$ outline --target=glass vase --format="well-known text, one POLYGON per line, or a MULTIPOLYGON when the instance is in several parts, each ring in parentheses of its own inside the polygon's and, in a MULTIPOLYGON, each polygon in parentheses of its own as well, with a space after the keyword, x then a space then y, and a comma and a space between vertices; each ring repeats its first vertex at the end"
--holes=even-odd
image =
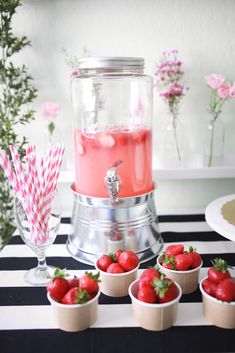
POLYGON ((162 163, 164 168, 174 168, 181 167, 183 162, 183 127, 181 122, 178 117, 171 115, 170 114, 170 118, 166 124, 164 129, 163 144, 163 150, 162 155, 163 159, 162 163))
POLYGON ((225 136, 224 125, 222 119, 218 119, 214 120, 211 119, 207 125, 206 138, 204 153, 205 157, 205 164, 207 167, 218 166, 223 164, 224 148, 225 136))

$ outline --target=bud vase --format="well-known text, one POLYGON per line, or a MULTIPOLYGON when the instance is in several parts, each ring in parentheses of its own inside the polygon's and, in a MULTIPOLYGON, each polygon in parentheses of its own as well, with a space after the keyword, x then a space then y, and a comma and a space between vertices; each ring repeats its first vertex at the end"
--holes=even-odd
POLYGON ((183 127, 181 122, 178 117, 173 116, 171 115, 169 120, 166 124, 164 131, 163 144, 163 166, 166 168, 174 168, 181 167, 183 162, 183 145, 182 147, 183 139, 183 127))
POLYGON ((208 167, 223 165, 224 147, 225 134, 223 121, 221 119, 217 119, 215 120, 211 119, 208 124, 207 127, 206 138, 204 156, 205 154, 205 165, 208 167))

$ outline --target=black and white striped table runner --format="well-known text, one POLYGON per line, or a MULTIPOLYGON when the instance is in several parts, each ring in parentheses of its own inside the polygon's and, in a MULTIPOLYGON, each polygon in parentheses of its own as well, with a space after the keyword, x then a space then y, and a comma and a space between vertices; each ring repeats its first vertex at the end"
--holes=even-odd
MULTIPOLYGON (((36 265, 36 258, 30 248, 24 244, 19 235, 16 234, 12 239, 11 243, 4 248, 0 254, 0 353, 43 353, 50 352, 103 353, 110 352, 127 353, 170 352, 171 350, 179 352, 235 352, 235 330, 226 330, 210 325, 203 316, 202 310, 201 295, 199 289, 192 294, 182 296, 180 301, 177 320, 173 328, 161 332, 149 332, 138 327, 133 318, 130 297, 114 298, 101 295, 99 302, 98 320, 90 329, 79 333, 66 333, 58 329, 49 303, 47 299, 45 287, 35 287, 27 285, 24 280, 26 270, 36 265)), ((226 239, 210 229, 206 223, 204 215, 181 215, 159 216, 160 227, 164 241, 164 248, 169 244, 182 243, 187 247, 192 244, 203 257, 203 265, 200 275, 200 279, 206 276, 207 270, 211 264, 210 260, 220 256, 235 267, 235 242, 226 239)), ((47 260, 48 264, 65 268, 72 274, 79 276, 88 269, 93 271, 94 267, 80 263, 72 258, 67 251, 65 244, 69 230, 69 219, 63 218, 59 232, 54 244, 47 249, 47 260)), ((155 259, 141 265, 139 272, 156 262, 155 259)))

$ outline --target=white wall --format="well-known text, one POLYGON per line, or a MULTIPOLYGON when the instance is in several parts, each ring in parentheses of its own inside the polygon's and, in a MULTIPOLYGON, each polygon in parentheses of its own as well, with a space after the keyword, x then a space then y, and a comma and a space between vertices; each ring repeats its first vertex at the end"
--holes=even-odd
MULTIPOLYGON (((27 48, 15 59, 19 62, 24 62, 34 78, 35 86, 40 90, 35 106, 37 113, 36 121, 23 130, 32 141, 42 142, 45 123, 40 113, 40 107, 43 102, 49 100, 59 102, 61 109, 57 122, 61 140, 66 143, 68 160, 67 167, 72 167, 71 134, 71 124, 72 114, 69 95, 69 80, 70 70, 66 64, 62 48, 66 49, 68 53, 77 57, 82 56, 84 46, 94 55, 121 56, 140 56, 146 59, 146 72, 151 75, 163 49, 177 48, 184 63, 185 75, 185 82, 190 88, 182 103, 181 114, 188 153, 201 153, 203 137, 207 123, 207 108, 209 96, 209 91, 205 83, 204 76, 209 73, 214 72, 222 74, 231 81, 235 80, 235 0, 95 0, 24 0, 14 19, 14 31, 20 35, 26 35, 31 41, 32 46, 27 48)), ((227 136, 225 147, 226 154, 235 153, 235 101, 228 103, 224 108, 220 118, 224 120, 227 136)), ((154 151, 156 158, 161 148, 161 139, 163 126, 166 119, 166 108, 155 91, 154 96, 154 151)), ((233 187, 223 189, 219 181, 214 181, 217 186, 213 188, 222 192, 232 191, 233 187)), ((201 202, 197 201, 197 205, 205 205, 208 200, 203 191, 201 202)), ((196 182, 187 187, 192 191, 196 182)), ((164 207, 169 201, 168 197, 163 201, 164 207)), ((193 198, 188 194, 186 204, 193 198)), ((212 198, 219 193, 208 194, 212 198)))

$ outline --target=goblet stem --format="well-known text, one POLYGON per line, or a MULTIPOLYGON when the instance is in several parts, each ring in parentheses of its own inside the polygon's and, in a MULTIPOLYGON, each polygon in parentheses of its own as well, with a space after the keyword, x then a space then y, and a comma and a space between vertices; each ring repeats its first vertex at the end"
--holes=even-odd
POLYGON ((41 250, 38 253, 37 251, 38 265, 38 270, 41 271, 45 271, 47 268, 46 258, 45 255, 45 251, 41 250))

